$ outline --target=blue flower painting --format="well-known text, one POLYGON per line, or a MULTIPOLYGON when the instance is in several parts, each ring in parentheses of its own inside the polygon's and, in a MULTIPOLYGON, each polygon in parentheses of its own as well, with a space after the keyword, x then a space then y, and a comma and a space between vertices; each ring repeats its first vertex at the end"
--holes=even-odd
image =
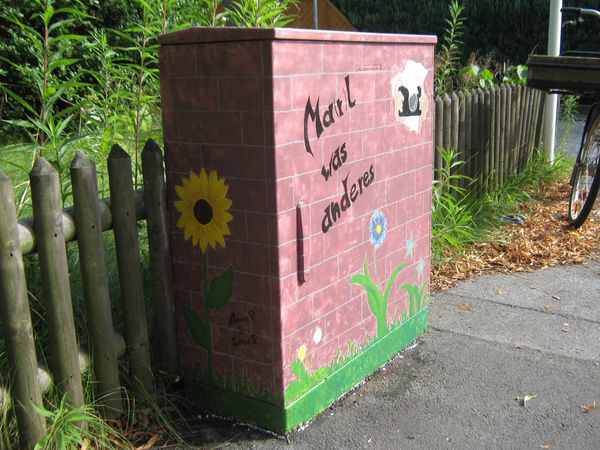
POLYGON ((370 240, 376 249, 379 248, 385 239, 387 232, 387 219, 384 213, 380 209, 372 215, 370 222, 370 240))

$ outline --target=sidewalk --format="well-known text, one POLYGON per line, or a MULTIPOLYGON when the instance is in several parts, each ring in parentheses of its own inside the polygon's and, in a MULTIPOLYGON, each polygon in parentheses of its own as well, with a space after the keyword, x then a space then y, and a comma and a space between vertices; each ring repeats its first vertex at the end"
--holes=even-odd
POLYGON ((390 363, 361 387, 337 403, 305 429, 291 435, 289 444, 270 436, 221 423, 204 424, 196 430, 198 439, 210 448, 220 448, 301 449, 339 448, 464 449, 498 448, 533 449, 592 449, 600 447, 600 262, 591 262, 586 265, 563 266, 530 273, 484 276, 461 283, 449 291, 434 294, 430 306, 430 329, 415 346, 390 363), (523 406, 516 399, 527 395, 535 396, 523 406), (586 412, 585 406, 595 401, 598 408, 586 412))

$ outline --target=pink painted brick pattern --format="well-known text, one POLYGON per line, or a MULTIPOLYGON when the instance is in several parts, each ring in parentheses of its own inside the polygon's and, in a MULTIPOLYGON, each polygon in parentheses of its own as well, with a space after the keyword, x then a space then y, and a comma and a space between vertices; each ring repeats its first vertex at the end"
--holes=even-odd
POLYGON ((225 247, 210 251, 210 277, 232 265, 234 269, 234 287, 231 299, 225 308, 211 312, 215 371, 223 374, 232 373, 253 380, 281 400, 286 385, 295 379, 290 366, 301 346, 307 346, 306 367, 312 371, 345 354, 348 342, 365 343, 376 334, 377 322, 370 311, 364 289, 349 280, 362 269, 366 257, 371 272, 382 284, 401 263, 407 264, 391 290, 388 316, 395 319, 408 308, 408 297, 400 284, 419 281, 419 269, 426 275, 429 268, 433 130, 433 47, 419 44, 398 45, 277 40, 173 45, 161 48, 161 84, 167 157, 168 199, 178 331, 182 362, 191 367, 206 364, 207 352, 194 346, 180 311, 187 306, 203 312, 202 256, 176 225, 180 214, 174 209, 175 188, 191 171, 214 170, 228 182, 233 216, 225 247), (424 84, 427 107, 419 131, 410 130, 394 118, 395 105, 391 97, 391 80, 411 60, 421 62, 429 71, 424 84), (387 218, 387 238, 376 250, 370 240, 370 222, 374 210, 382 210, 387 218), (307 277, 303 284, 298 279, 297 206, 301 201, 307 277))

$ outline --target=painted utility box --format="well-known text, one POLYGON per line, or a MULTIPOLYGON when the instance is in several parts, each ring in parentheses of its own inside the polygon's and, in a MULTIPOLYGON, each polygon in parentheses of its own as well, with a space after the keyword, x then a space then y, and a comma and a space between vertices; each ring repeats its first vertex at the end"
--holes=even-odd
POLYGON ((180 360, 193 396, 202 408, 283 433, 307 422, 418 337, 426 329, 430 248, 433 141, 433 61, 435 37, 282 29, 194 28, 161 36, 160 69, 165 141, 169 215, 180 360))

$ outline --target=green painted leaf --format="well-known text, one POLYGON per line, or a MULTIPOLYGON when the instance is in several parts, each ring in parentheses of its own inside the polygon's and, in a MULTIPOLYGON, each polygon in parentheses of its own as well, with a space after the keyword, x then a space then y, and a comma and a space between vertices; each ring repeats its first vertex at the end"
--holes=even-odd
POLYGON ((412 284, 405 283, 401 287, 407 291, 409 295, 409 307, 410 317, 416 313, 417 309, 418 294, 419 290, 418 286, 412 284))
POLYGON ((403 269, 405 267, 405 263, 401 264, 395 269, 387 283, 384 295, 384 299, 387 304, 391 290, 392 287, 395 280, 399 274, 403 269))
POLYGON ((209 324, 205 322, 197 312, 189 308, 185 308, 183 312, 187 325, 193 340, 196 344, 208 350, 210 346, 210 329, 209 324))
POLYGON ((229 267, 225 272, 213 278, 210 284, 207 297, 208 297, 208 308, 224 308, 228 302, 232 294, 233 288, 233 268, 229 267))
POLYGON ((384 299, 380 292, 378 288, 368 275, 362 274, 355 274, 351 279, 351 283, 360 285, 366 290, 369 304, 374 315, 378 318, 381 314, 381 310, 384 303, 384 299))

